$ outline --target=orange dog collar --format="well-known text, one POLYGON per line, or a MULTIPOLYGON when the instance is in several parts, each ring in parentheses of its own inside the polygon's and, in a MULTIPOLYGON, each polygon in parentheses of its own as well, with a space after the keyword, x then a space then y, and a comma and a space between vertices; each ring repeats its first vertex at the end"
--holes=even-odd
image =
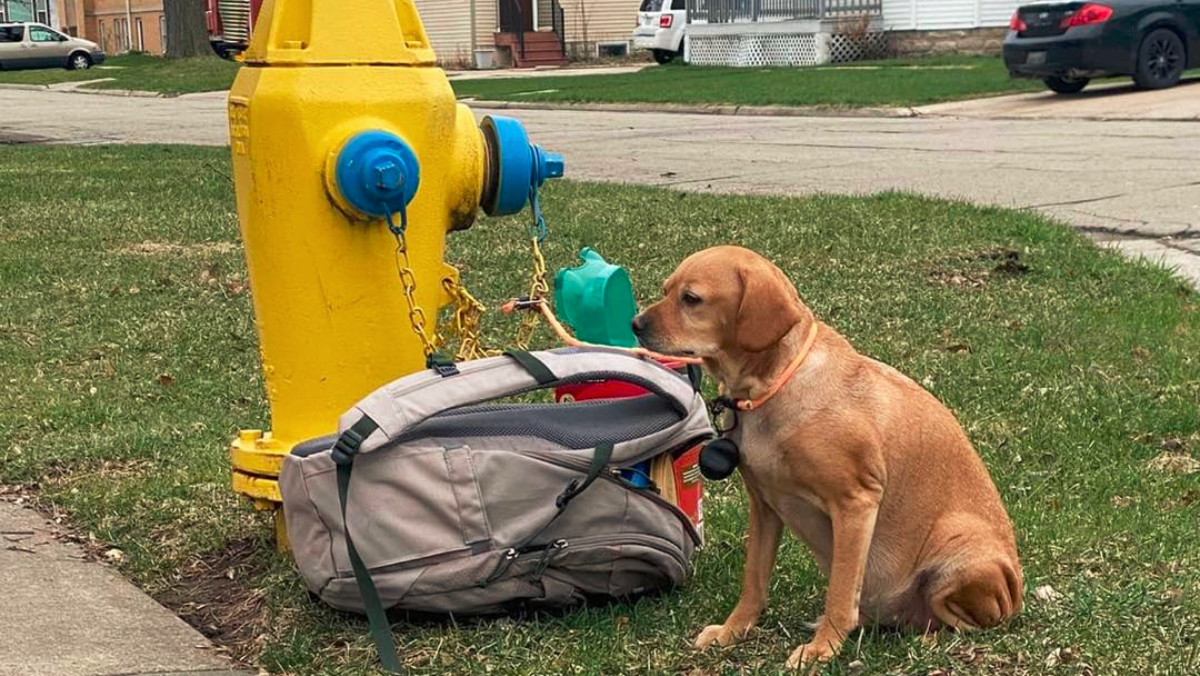
POLYGON ((809 334, 800 352, 791 362, 780 376, 764 394, 752 399, 740 399, 733 402, 738 411, 751 411, 760 407, 781 390, 794 375, 804 363, 814 344, 818 331, 818 322, 814 319, 809 334))

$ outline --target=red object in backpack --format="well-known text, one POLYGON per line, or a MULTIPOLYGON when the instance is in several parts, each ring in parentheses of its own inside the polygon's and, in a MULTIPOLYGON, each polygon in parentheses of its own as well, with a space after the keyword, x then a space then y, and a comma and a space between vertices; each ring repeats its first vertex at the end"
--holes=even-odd
MULTIPOLYGON (((703 444, 698 444, 675 454, 671 461, 674 482, 673 491, 660 485, 659 490, 666 496, 673 497, 676 505, 690 520, 699 534, 703 537, 703 479, 700 471, 699 458, 703 444)), ((610 380, 597 382, 563 385, 555 389, 555 402, 563 402, 636 397, 650 394, 646 389, 630 383, 610 380)), ((661 365, 679 372, 687 366, 682 362, 667 360, 658 360, 661 365)))

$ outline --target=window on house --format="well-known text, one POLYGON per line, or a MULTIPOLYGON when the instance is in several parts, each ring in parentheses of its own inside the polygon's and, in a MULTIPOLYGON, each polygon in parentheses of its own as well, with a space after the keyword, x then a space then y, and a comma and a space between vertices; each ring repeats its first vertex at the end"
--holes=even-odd
POLYGON ((0 20, 15 22, 26 22, 33 21, 36 15, 34 11, 32 0, 0 0, 0 20))
POLYGON ((143 22, 141 18, 137 18, 135 21, 136 31, 136 43, 138 51, 145 51, 144 35, 143 22))
POLYGON ((611 57, 620 57, 628 55, 628 43, 611 43, 609 44, 601 44, 597 45, 597 55, 602 58, 611 57))
POLYGON ((50 25, 50 0, 36 0, 32 3, 35 13, 37 22, 47 25, 50 25))
POLYGON ((165 54, 167 47, 167 32, 165 14, 160 16, 159 20, 160 36, 160 50, 165 54))
POLYGON ((107 35, 105 25, 103 20, 99 20, 98 23, 99 44, 107 51, 113 51, 108 43, 107 35))

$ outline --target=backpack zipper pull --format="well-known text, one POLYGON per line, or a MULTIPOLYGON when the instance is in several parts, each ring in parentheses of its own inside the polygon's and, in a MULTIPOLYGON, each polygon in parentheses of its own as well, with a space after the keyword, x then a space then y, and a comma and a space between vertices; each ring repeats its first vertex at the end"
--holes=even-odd
POLYGON ((568 547, 570 543, 565 539, 559 539, 544 549, 532 574, 530 575, 529 580, 533 582, 539 581, 551 562, 555 557, 556 553, 568 547))
POLYGON ((485 587, 505 574, 508 569, 519 555, 519 552, 514 548, 508 548, 502 557, 498 560, 496 565, 490 573, 482 580, 478 584, 479 587, 485 587))

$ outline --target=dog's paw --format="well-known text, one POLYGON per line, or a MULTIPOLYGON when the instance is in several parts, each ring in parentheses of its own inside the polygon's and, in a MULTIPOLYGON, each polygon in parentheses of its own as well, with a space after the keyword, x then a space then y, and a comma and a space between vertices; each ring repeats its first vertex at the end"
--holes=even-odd
POLYGON ((699 650, 703 650, 714 644, 714 643, 721 647, 726 647, 733 644, 738 638, 733 631, 728 628, 727 625, 710 625, 703 629, 694 642, 695 649, 699 650))
POLYGON ((831 659, 837 652, 830 643, 813 641, 802 645, 795 649, 787 661, 785 666, 789 670, 813 666, 820 662, 825 662, 831 659))

